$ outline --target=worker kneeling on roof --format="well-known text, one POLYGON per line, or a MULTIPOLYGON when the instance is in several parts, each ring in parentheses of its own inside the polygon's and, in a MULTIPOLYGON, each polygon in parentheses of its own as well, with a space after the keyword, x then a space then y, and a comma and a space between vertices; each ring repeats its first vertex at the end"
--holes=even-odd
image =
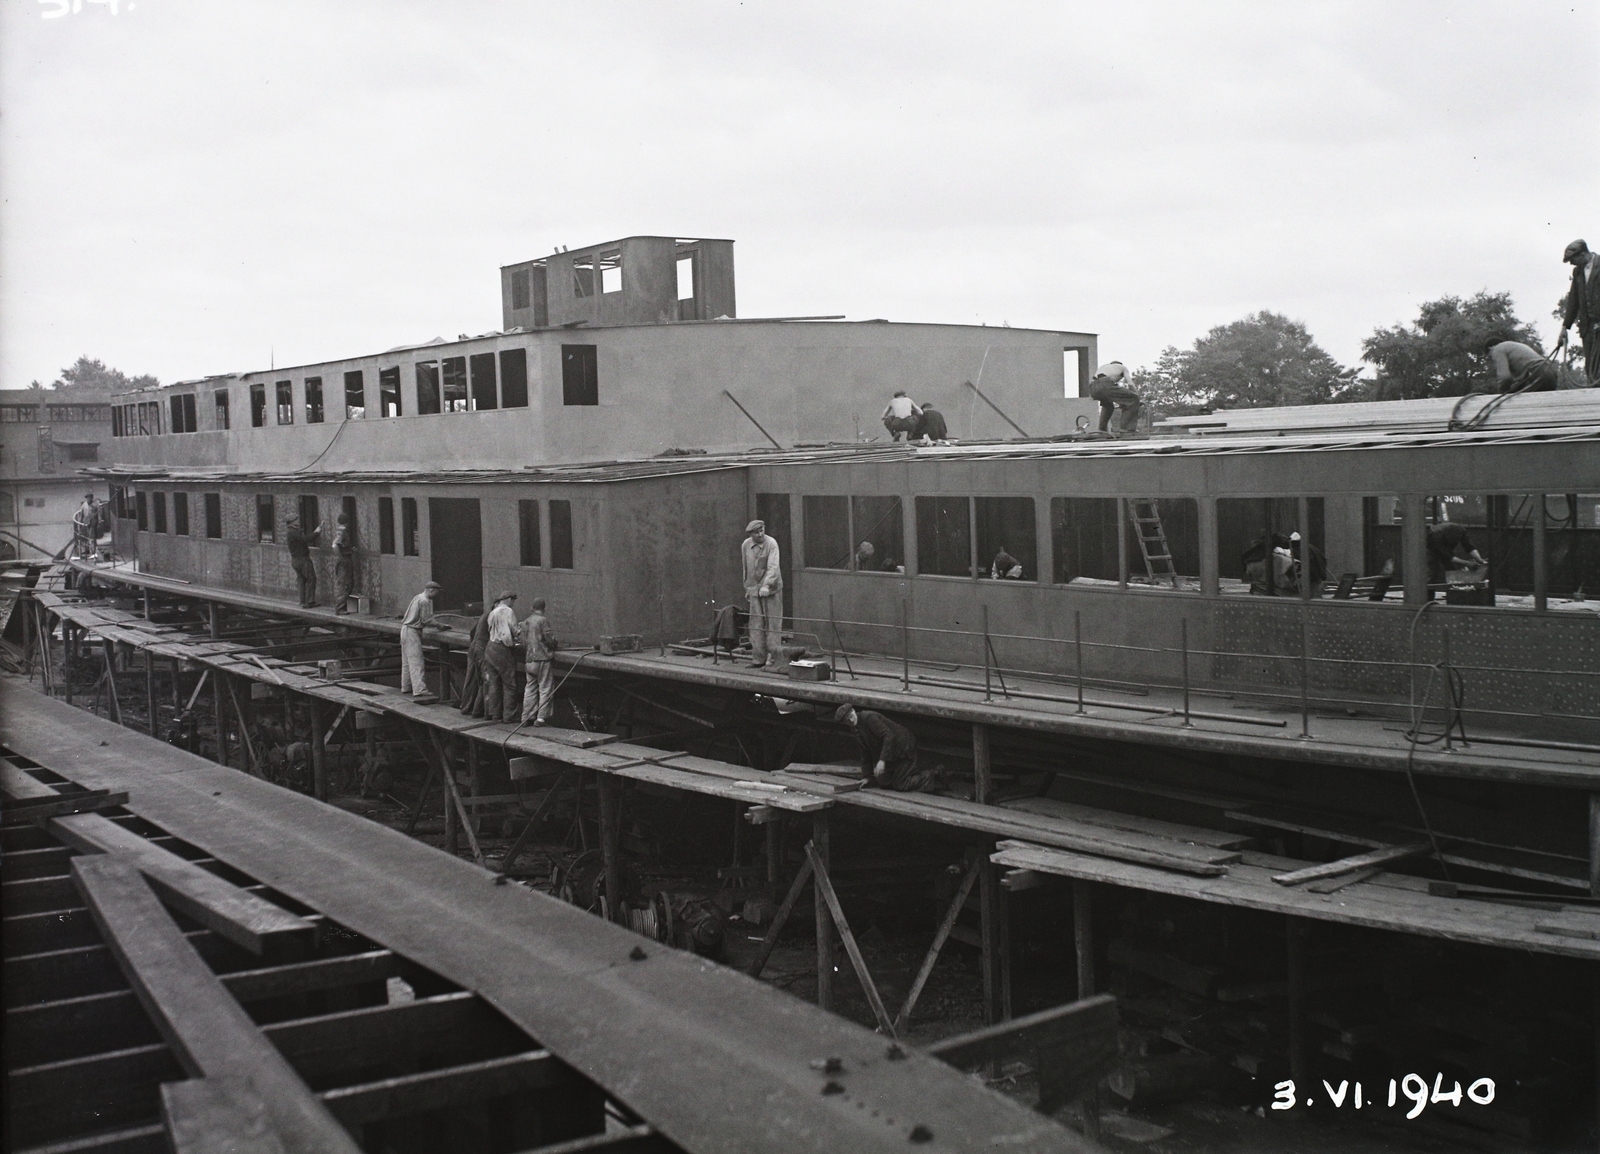
POLYGON ((934 769, 918 769, 916 739, 907 728, 877 712, 857 709, 848 703, 836 710, 834 720, 852 729, 861 747, 861 771, 867 784, 902 792, 931 792, 935 789, 937 773, 934 769))

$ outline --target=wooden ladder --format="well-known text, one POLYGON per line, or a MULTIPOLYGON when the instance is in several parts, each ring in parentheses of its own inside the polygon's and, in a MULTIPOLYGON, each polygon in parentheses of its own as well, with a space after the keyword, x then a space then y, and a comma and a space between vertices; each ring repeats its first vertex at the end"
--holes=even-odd
POLYGON ((1128 498, 1127 503, 1130 521, 1134 528, 1147 573, 1152 582, 1163 580, 1169 581, 1175 590, 1180 586, 1155 498, 1141 498, 1128 498))

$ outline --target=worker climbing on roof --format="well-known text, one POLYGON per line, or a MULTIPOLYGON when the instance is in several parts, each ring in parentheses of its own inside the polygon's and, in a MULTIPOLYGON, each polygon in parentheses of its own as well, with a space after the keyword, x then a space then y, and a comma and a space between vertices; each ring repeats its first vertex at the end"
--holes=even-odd
POLYGON ((302 608, 317 607, 316 595, 317 577, 315 566, 310 557, 310 547, 322 534, 322 526, 318 526, 308 534, 302 529, 299 516, 291 515, 286 519, 287 532, 286 541, 292 567, 298 579, 300 604, 302 608))
POLYGON ((428 581, 421 592, 411 600, 401 622, 401 693, 410 693, 419 700, 436 700, 430 692, 426 681, 423 651, 423 630, 442 628, 432 622, 434 598, 441 587, 437 581, 428 581))
POLYGON ((1131 373, 1121 361, 1111 361, 1099 367, 1090 385, 1090 397, 1100 402, 1099 431, 1107 432, 1115 409, 1121 409, 1119 432, 1130 433, 1135 432, 1142 403, 1141 397, 1131 388, 1131 373))
POLYGON ((1576 323, 1584 354, 1586 378, 1591 388, 1600 384, 1600 254, 1590 251, 1585 241, 1580 239, 1568 244, 1563 255, 1563 261, 1574 266, 1569 292, 1564 300, 1561 319, 1562 331, 1557 346, 1558 352, 1567 346, 1569 329, 1576 323))
POLYGON ((542 598, 535 598, 531 604, 531 613, 519 626, 526 649, 526 683, 523 700, 521 720, 524 725, 544 726, 549 723, 554 703, 553 655, 557 648, 556 638, 545 612, 547 602, 542 598))
POLYGON ((991 564, 991 578, 1018 580, 1023 577, 1023 568, 1022 563, 1008 552, 1002 544, 991 564))
POLYGON ((480 613, 469 634, 469 644, 467 652, 467 667, 459 706, 460 712, 466 715, 480 718, 484 716, 484 657, 489 635, 488 618, 493 609, 492 604, 480 613))
POLYGON ((335 595, 334 610, 336 614, 347 614, 350 597, 355 589, 355 531, 348 515, 342 512, 338 515, 333 544, 336 552, 335 569, 335 595))
POLYGON ((915 431, 923 410, 909 398, 904 390, 897 390, 882 415, 882 422, 891 435, 891 440, 900 441, 908 439, 915 431))
POLYGON ((1458 556, 1475 562, 1480 566, 1487 566, 1488 561, 1473 544, 1466 527, 1458 523, 1446 522, 1428 528, 1426 545, 1428 561, 1428 582, 1430 586, 1448 584, 1448 573, 1458 556))
POLYGON ((1514 393, 1556 390, 1559 380, 1559 371, 1556 365, 1532 347, 1522 342, 1492 338, 1486 344, 1486 350, 1494 369, 1500 393, 1514 393))
POLYGON ((861 749, 861 771, 866 784, 901 792, 933 792, 937 778, 936 769, 917 769, 917 747, 915 737, 907 728, 875 711, 859 710, 849 703, 840 706, 834 715, 834 721, 847 725, 857 738, 861 749))
POLYGON ((921 415, 915 430, 915 435, 919 437, 922 444, 947 444, 949 440, 948 426, 943 415, 931 402, 921 406, 921 415))
POLYGON ((488 617, 488 638, 482 662, 485 718, 492 721, 513 720, 517 717, 516 663, 512 652, 517 643, 517 622, 512 604, 519 596, 513 591, 507 590, 500 593, 488 617))
POLYGON ((776 541, 765 533, 764 520, 749 521, 746 530, 747 537, 742 546, 743 583, 748 600, 751 666, 777 670, 782 668, 783 585, 780 567, 779 547, 776 541))

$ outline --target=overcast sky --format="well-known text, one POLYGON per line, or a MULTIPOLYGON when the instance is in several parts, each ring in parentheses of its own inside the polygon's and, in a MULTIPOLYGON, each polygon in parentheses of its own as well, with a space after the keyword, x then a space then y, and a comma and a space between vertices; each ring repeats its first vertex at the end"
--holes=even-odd
POLYGON ((1593 3, 973 3, 501 2, 497 0, 119 0, 0 0, 0 387, 47 381, 82 353, 166 380, 327 359, 499 327, 498 265, 630 234, 735 238, 741 316, 814 314, 1088 330, 1100 333, 1102 354, 1138 365, 1259 308, 1288 313, 1346 364, 1373 328, 1411 319, 1422 300, 1486 289, 1512 292, 1519 312, 1553 339, 1550 311, 1566 285, 1560 249, 1578 235, 1600 247, 1600 5, 1593 3))

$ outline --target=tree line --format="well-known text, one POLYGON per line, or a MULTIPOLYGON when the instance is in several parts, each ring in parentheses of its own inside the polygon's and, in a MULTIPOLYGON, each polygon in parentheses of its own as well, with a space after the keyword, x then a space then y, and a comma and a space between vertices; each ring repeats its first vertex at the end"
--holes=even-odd
POLYGON ((37 379, 30 382, 29 389, 35 391, 53 390, 81 394, 110 394, 158 386, 160 382, 154 375, 144 374, 131 377, 95 358, 80 356, 73 365, 63 369, 55 380, 48 385, 42 385, 37 379))
POLYGON ((1362 360, 1374 368, 1371 376, 1361 376, 1359 368, 1343 366, 1317 344, 1303 323, 1266 309, 1212 329, 1186 350, 1168 345, 1153 366, 1133 372, 1134 383, 1150 408, 1166 415, 1185 415, 1220 409, 1459 396, 1495 388, 1493 367, 1484 349, 1491 340, 1516 340, 1543 351, 1532 326, 1517 317, 1509 294, 1483 291, 1469 298, 1448 296, 1423 304, 1415 321, 1377 329, 1362 342, 1362 360))

